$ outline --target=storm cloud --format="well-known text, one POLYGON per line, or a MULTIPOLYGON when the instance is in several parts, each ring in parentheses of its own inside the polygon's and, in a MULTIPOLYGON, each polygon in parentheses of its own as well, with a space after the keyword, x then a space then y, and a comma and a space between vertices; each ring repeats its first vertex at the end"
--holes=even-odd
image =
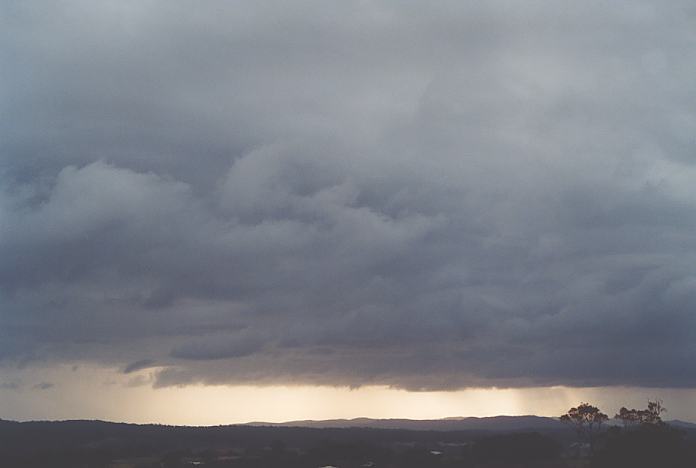
POLYGON ((146 2, 4 2, 0 9, 0 360, 4 366, 91 361, 132 372, 157 364, 153 385, 298 383, 356 386, 379 383, 407 389, 450 389, 470 386, 611 385, 686 387, 696 386, 696 106, 696 10, 691 2, 444 2, 376 1, 350 2, 146 2))

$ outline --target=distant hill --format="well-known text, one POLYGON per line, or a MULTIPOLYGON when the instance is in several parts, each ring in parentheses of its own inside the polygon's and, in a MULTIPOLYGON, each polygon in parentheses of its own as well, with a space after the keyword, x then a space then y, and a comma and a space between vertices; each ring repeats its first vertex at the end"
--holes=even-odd
POLYGON ((342 468, 460 466, 464 457, 475 456, 469 453, 469 447, 481 447, 480 459, 491 459, 503 454, 508 457, 540 456, 555 460, 560 449, 572 439, 573 432, 548 418, 524 417, 499 417, 495 418, 456 418, 432 421, 359 419, 347 421, 311 421, 303 423, 315 427, 297 427, 301 422, 291 422, 274 426, 241 425, 198 427, 129 424, 98 421, 42 421, 24 422, 0 421, 0 467, 25 468, 125 467, 134 468, 172 468, 197 465, 243 468, 309 468, 321 466, 338 466, 342 468), (564 429, 544 431, 543 427, 555 427, 564 429), (531 428, 540 428, 535 432, 523 432, 531 428))
POLYGON ((666 421, 666 423, 673 427, 683 429, 696 430, 696 424, 694 423, 678 420, 669 420, 671 421, 666 421))
POLYGON ((279 423, 257 422, 248 423, 249 426, 282 427, 327 428, 361 428, 384 429, 399 429, 423 431, 491 431, 497 432, 558 430, 565 426, 557 419, 535 416, 497 416, 480 418, 474 417, 454 417, 442 419, 426 420, 398 419, 377 419, 365 418, 322 420, 302 420, 279 423))
MULTIPOLYGON (((508 453, 529 454, 529 443, 550 457, 577 438, 572 430, 555 419, 535 416, 499 416, 486 418, 451 418, 436 420, 380 419, 361 418, 345 420, 311 421, 294 421, 276 424, 258 422, 245 425, 199 427, 127 424, 98 421, 52 421, 15 422, 0 420, 0 466, 30 468, 59 468, 121 466, 146 468, 187 466, 210 461, 210 466, 233 466, 239 468, 303 468, 321 466, 364 467, 368 461, 383 460, 375 466, 456 466, 464 455, 463 447, 480 447, 482 458, 491 460, 508 453), (439 465, 439 456, 447 457, 454 465, 439 465), (344 463, 346 457, 354 459, 355 463, 344 463)), ((691 443, 696 440, 696 424, 672 420, 671 425, 681 428, 691 443)))
MULTIPOLYGON (((378 419, 361 418, 348 420, 314 421, 295 421, 278 424, 264 423, 201 427, 132 424, 82 420, 64 421, 41 421, 19 422, 0 420, 0 461, 9 456, 27 456, 36 453, 52 456, 59 452, 67 456, 73 453, 132 456, 142 452, 159 453, 175 450, 217 450, 236 446, 259 451, 279 440, 288 446, 307 449, 327 441, 344 445, 367 440, 376 444, 385 445, 406 442, 422 445, 445 443, 459 443, 496 434, 532 431, 561 436, 572 431, 554 419, 531 416, 512 417, 502 416, 490 418, 453 418, 438 420, 378 419)), ((30 466, 17 463, 9 466, 30 466)))

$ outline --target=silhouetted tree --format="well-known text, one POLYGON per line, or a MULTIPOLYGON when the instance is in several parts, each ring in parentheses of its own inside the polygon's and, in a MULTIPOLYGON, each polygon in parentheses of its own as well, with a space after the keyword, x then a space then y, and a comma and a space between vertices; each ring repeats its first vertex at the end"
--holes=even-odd
POLYGON ((625 428, 638 425, 640 422, 639 410, 633 409, 627 409, 626 407, 622 407, 619 411, 613 418, 620 420, 625 428))
POLYGON ((666 412, 666 408, 663 405, 661 400, 657 400, 653 401, 648 401, 648 407, 644 410, 629 409, 622 407, 614 417, 614 418, 622 421, 624 427, 628 427, 640 425, 662 425, 663 423, 661 416, 662 413, 666 412))
POLYGON ((591 453, 594 453, 594 442, 596 434, 601 431, 601 425, 609 419, 607 415, 601 412, 598 408, 587 403, 581 403, 578 407, 574 407, 568 410, 568 412, 560 417, 561 421, 573 426, 581 439, 586 440, 589 444, 591 453))

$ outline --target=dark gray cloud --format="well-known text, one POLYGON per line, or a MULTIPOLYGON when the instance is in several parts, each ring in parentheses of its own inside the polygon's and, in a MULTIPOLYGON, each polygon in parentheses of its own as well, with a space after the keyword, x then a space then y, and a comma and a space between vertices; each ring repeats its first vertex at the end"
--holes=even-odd
POLYGON ((193 360, 213 360, 229 358, 237 358, 251 355, 262 350, 263 346, 263 341, 253 337, 218 336, 214 337, 207 336, 204 338, 183 344, 174 348, 170 355, 175 358, 193 360))
POLYGON ((696 280, 696 194, 694 80, 696 69, 696 12, 689 2, 583 2, 573 6, 542 2, 435 3, 372 1, 352 5, 321 2, 101 3, 68 1, 59 3, 5 2, 0 15, 0 104, 6 117, 0 125, 0 357, 5 365, 89 360, 131 371, 158 364, 155 386, 197 383, 257 383, 384 384, 415 389, 491 385, 604 385, 695 386, 696 280))

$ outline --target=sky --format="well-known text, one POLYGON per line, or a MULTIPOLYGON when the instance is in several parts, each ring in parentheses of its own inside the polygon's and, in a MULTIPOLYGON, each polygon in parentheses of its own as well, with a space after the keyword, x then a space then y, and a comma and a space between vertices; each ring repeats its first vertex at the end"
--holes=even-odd
POLYGON ((557 414, 587 398, 611 411, 660 396, 673 417, 696 421, 696 105, 696 8, 691 1, 377 1, 71 1, 9 1, 0 4, 0 419, 84 418, 189 424, 338 417, 433 417, 506 414, 557 414))

